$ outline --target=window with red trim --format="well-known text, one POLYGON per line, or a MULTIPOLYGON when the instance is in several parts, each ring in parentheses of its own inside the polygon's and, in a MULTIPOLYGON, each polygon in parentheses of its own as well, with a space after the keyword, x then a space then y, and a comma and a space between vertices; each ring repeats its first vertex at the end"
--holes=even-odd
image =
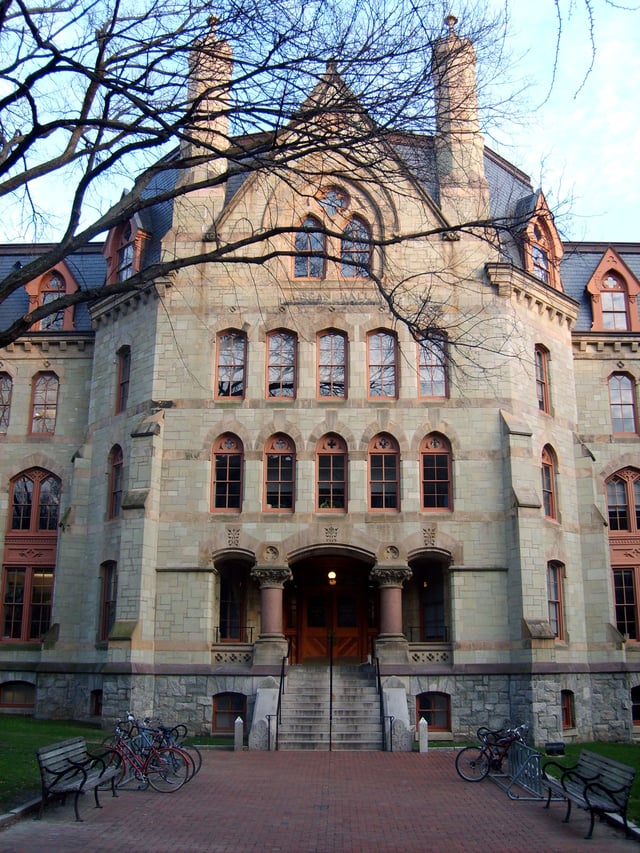
POLYGON ((325 261, 326 255, 325 238, 322 225, 314 216, 307 216, 295 236, 294 278, 324 279, 325 273, 325 261))
POLYGON ((640 331, 640 319, 638 315, 638 296, 640 292, 640 283, 637 278, 614 249, 609 247, 605 252, 588 282, 586 288, 591 297, 592 317, 592 330, 612 333, 632 331, 640 331))
POLYGON ((243 485, 244 451, 242 442, 238 437, 230 433, 224 433, 213 445, 213 479, 212 510, 223 512, 240 512, 242 507, 243 485))
POLYGON ((606 481, 606 492, 610 545, 610 559, 612 567, 615 616, 615 621, 618 631, 629 640, 636 642, 640 639, 640 565, 637 559, 637 538, 640 531, 640 471, 633 468, 627 468, 618 471, 606 481))
POLYGON ((540 345, 535 346, 535 358, 536 390, 539 410, 547 414, 550 413, 549 365, 549 353, 547 349, 540 345))
POLYGON ((32 385, 31 420, 31 434, 54 434, 56 425, 59 383, 58 377, 52 372, 40 372, 34 376, 32 385))
POLYGON ((318 334, 318 397, 323 398, 345 398, 347 394, 347 339, 344 333, 333 330, 328 330, 318 334))
POLYGON ((117 563, 114 561, 108 561, 102 564, 101 571, 101 608, 100 629, 99 636, 101 641, 106 641, 112 628, 116 620, 117 588, 118 575, 117 570, 117 563))
POLYGON ((342 233, 340 251, 340 269, 342 278, 367 278, 370 274, 371 252, 371 233, 368 225, 358 217, 354 217, 345 227, 342 233))
POLYGON ((555 636, 559 641, 564 639, 563 581, 564 577, 564 566, 558 562, 552 561, 547 564, 547 584, 549 621, 555 636))
POLYGON ((557 519, 557 498, 556 475, 557 469, 555 455, 551 447, 547 445, 543 448, 542 457, 542 489, 544 513, 547 518, 557 519))
POLYGON ((121 513, 123 493, 124 466, 122 449, 119 445, 115 445, 112 449, 109 455, 109 486, 108 509, 108 518, 113 519, 118 518, 121 513))
POLYGON ((369 482, 369 509, 373 511, 400 511, 399 448, 394 438, 387 434, 379 434, 373 438, 369 444, 368 458, 369 482))
POLYGON ((212 731, 219 732, 226 732, 233 733, 235 725, 235 721, 239 716, 245 724, 247 719, 246 706, 246 695, 238 693, 227 692, 214 695, 213 702, 212 731))
POLYGON ((635 434, 637 430, 636 395, 635 382, 628 374, 616 373, 610 376, 608 381, 612 427, 612 433, 635 434))
POLYGON ((117 353, 117 383, 118 381, 116 400, 116 414, 126 410, 129 392, 131 364, 131 348, 128 346, 122 346, 117 353))
POLYGON ((0 434, 5 434, 8 430, 10 419, 13 382, 11 376, 4 372, 0 374, 0 434))
POLYGON ((427 511, 452 510, 451 446, 445 437, 433 432, 424 438, 420 446, 422 509, 427 511))
POLYGON ((575 728, 575 700, 574 693, 569 690, 561 690, 561 697, 562 729, 568 729, 575 728))
POLYGON ((430 731, 451 731, 450 698, 448 694, 437 692, 427 692, 416 695, 416 722, 419 727, 420 720, 424 719, 427 723, 430 731))
POLYGON ((264 494, 264 508, 268 511, 274 511, 293 512, 295 504, 295 467, 296 463, 295 446, 291 439, 282 434, 276 434, 268 440, 265 447, 264 464, 265 473, 264 494))
POLYGON ((396 398, 398 389, 397 340, 394 334, 383 330, 368 333, 367 340, 368 370, 368 397, 373 398, 396 398))
POLYGON ((446 357, 446 341, 441 337, 434 337, 430 340, 424 339, 418 343, 419 387, 419 398, 444 398, 448 395, 447 384, 446 357))
POLYGON ((268 355, 267 372, 267 394, 268 398, 292 399, 296 397, 297 351, 297 338, 295 334, 282 330, 269 333, 267 337, 267 351, 268 355))
POLYGON ((215 394, 216 398, 243 398, 246 391, 246 359, 247 341, 246 336, 243 332, 228 330, 218 335, 217 346, 216 389, 215 394))
POLYGON ((347 502, 347 449, 346 442, 338 435, 331 433, 322 437, 318 443, 316 450, 317 482, 317 488, 316 507, 318 511, 346 512, 347 502))

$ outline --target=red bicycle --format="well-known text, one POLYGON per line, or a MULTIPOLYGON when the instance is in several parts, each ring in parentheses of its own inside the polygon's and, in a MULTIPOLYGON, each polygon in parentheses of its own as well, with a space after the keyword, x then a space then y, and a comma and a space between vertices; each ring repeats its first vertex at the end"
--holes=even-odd
POLYGON ((455 765, 457 773, 466 781, 477 782, 482 780, 492 771, 497 773, 501 772, 510 747, 515 741, 525 744, 529 726, 520 725, 513 728, 505 728, 498 730, 491 730, 485 727, 478 728, 477 734, 480 744, 463 748, 456 756, 455 765))

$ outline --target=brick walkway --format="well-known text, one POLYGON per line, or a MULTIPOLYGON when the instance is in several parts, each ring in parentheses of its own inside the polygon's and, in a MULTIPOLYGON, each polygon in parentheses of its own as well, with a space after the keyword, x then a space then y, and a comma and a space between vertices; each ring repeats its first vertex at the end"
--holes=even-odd
POLYGON ((431 750, 428 754, 355 752, 205 752, 201 773, 175 794, 124 790, 115 801, 107 791, 100 796, 104 809, 94 810, 92 795, 81 798, 82 823, 75 823, 72 803, 49 806, 41 822, 28 817, 0 830, 0 849, 5 853, 110 853, 117 851, 188 853, 202 851, 209 853, 357 853, 424 853, 434 851, 521 851, 550 853, 640 851, 640 845, 606 823, 596 822, 593 841, 583 840, 588 824, 586 813, 575 809, 569 824, 563 824, 564 806, 555 802, 547 812, 539 801, 513 801, 492 782, 466 783, 457 776, 454 766, 455 751, 431 750))

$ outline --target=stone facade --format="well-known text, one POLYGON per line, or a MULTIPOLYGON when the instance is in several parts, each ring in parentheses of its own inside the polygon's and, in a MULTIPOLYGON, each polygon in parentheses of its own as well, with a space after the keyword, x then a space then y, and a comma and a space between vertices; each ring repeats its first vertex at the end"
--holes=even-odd
MULTIPOLYGON (((596 334, 581 322, 578 297, 531 273, 518 244, 506 249, 462 230, 454 239, 422 238, 375 250, 370 263, 384 280, 414 282, 408 301, 427 287, 459 347, 450 365, 446 394, 420 394, 420 350, 408 328, 392 319, 370 276, 346 279, 328 262, 323 281, 297 281, 285 236, 272 247, 284 254, 260 265, 200 265, 154 283, 144 294, 114 296, 92 307, 92 330, 66 337, 33 333, 0 354, 0 368, 15 380, 9 429, 0 438, 0 518, 10 517, 11 484, 18 473, 37 467, 55 473, 62 485, 51 629, 42 642, 0 641, 0 685, 32 684, 38 716, 84 718, 99 711, 106 725, 127 711, 185 723, 198 733, 216 729, 217 697, 241 696, 249 729, 259 688, 278 679, 283 656, 300 665, 325 662, 329 633, 342 664, 358 665, 377 655, 388 690, 406 689, 409 730, 433 696, 440 713, 432 737, 471 737, 479 725, 499 726, 505 719, 529 722, 533 741, 632 738, 632 690, 640 685, 640 652, 616 628, 604 481, 621 468, 639 465, 638 434, 613 435, 607 381, 613 370, 640 376, 637 334, 596 334), (31 376, 42 369, 53 369, 62 380, 55 436, 25 436, 31 376), (324 507, 318 497, 318 446, 328 434, 345 442, 348 458, 347 507, 324 507), (217 441, 230 434, 242 448, 242 507, 213 505, 217 441), (380 435, 397 442, 400 486, 395 507, 372 507, 371 453, 380 435), (448 504, 432 506, 422 498, 424 440, 431 435, 450 444, 451 492, 448 504), (319 338, 329 330, 345 336, 347 393, 324 397, 318 390, 319 338), (280 435, 294 449, 294 506, 268 504, 268 443, 280 435), (284 331, 295 340, 295 395, 278 398, 268 394, 269 335, 284 331), (397 342, 397 393, 387 398, 371 393, 371 335, 381 330, 397 342), (242 395, 220 393, 221 336, 231 331, 246 341, 242 395), (110 515, 110 455, 115 446, 123 450, 124 482, 120 512, 110 515), (548 565, 562 566, 562 631, 551 625, 548 565), (543 345, 548 361, 551 406, 545 411, 536 393, 536 347, 543 345), (546 512, 540 461, 548 446, 555 456, 554 514, 546 512), (118 352, 131 348, 128 405, 116 413, 118 352), (103 638, 105 570, 117 566, 116 616, 103 638), (567 726, 567 696, 574 716, 567 726)), ((450 126, 441 115, 436 149, 440 195, 432 200, 401 160, 381 151, 386 168, 361 174, 346 163, 340 187, 353 214, 371 223, 375 238, 440 228, 444 212, 452 225, 487 212, 498 174, 523 200, 535 194, 522 174, 486 150, 473 112, 450 126)), ((159 238, 165 252, 190 253, 202 246, 204 209, 220 235, 239 234, 264 221, 287 224, 322 214, 319 154, 298 163, 297 183, 270 174, 250 176, 226 203, 219 191, 175 199, 172 228, 159 238)), ((456 85, 474 85, 472 56, 466 77, 456 85)), ((574 289, 585 293, 587 273, 574 289)), ((256 727, 254 744, 266 741, 256 727)))

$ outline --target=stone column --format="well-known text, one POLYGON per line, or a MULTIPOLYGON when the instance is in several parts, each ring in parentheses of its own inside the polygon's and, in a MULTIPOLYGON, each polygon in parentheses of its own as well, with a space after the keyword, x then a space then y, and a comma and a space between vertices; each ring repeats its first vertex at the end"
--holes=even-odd
POLYGON ((273 664, 280 664, 287 651, 287 644, 283 631, 283 584, 292 578, 292 571, 286 566, 255 566, 251 573, 251 578, 259 583, 261 598, 261 617, 260 634, 254 646, 254 665, 273 664))
POLYGON ((373 581, 377 582, 380 590, 380 631, 376 644, 376 652, 381 662, 398 663, 408 662, 408 642, 402 630, 402 589, 404 582, 412 578, 412 571, 409 567, 389 566, 377 566, 371 570, 370 576, 373 581))

